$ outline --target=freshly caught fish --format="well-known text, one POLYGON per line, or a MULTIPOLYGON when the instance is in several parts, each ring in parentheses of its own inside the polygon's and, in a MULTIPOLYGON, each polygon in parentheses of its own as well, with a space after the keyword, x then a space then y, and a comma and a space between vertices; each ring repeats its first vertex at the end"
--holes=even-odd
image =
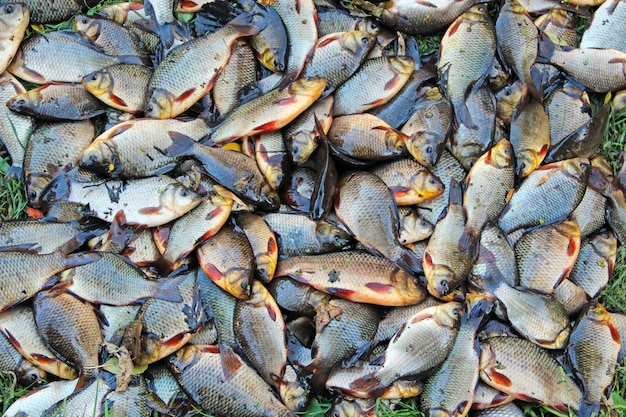
POLYGON ((293 413, 287 409, 273 393, 268 384, 231 349, 225 347, 211 346, 189 345, 177 351, 168 361, 168 366, 172 371, 184 391, 204 410, 210 413, 220 412, 233 417, 260 417, 264 416, 293 417, 293 413), (207 391, 207 380, 211 388, 207 391))
POLYGON ((424 252, 423 265, 429 293, 435 297, 442 298, 454 292, 471 269, 474 262, 478 256, 479 246, 479 237, 467 234, 468 238, 461 246, 460 239, 463 234, 466 221, 465 211, 463 207, 463 196, 460 184, 452 179, 449 188, 449 200, 447 209, 438 220, 433 233, 424 252))
POLYGON ((255 160, 239 152, 232 151, 222 148, 214 148, 197 143, 191 138, 181 133, 170 131, 169 133, 173 143, 165 151, 166 156, 173 157, 193 157, 201 163, 203 172, 216 182, 243 200, 256 204, 259 208, 272 211, 277 210, 279 205, 279 197, 275 190, 269 185, 259 170, 255 160))
POLYGON ((536 19, 534 23, 538 28, 541 31, 552 39, 554 43, 563 46, 577 47, 578 42, 576 29, 577 25, 576 18, 577 14, 570 10, 561 9, 557 8, 553 8, 547 13, 536 19))
MULTIPOLYGON (((514 398, 493 388, 479 380, 476 386, 474 401, 471 406, 471 410, 483 410, 496 409, 512 402, 514 398)), ((475 416, 478 412, 472 412, 471 416, 475 416)))
POLYGON ((326 90, 326 94, 332 93, 335 89, 348 80, 358 69, 363 63, 369 53, 375 45, 375 35, 364 31, 350 31, 348 32, 333 33, 319 39, 315 47, 312 59, 306 65, 303 72, 303 77, 321 77, 327 79, 326 90))
POLYGON ((333 117, 364 112, 368 110, 386 103, 406 84, 415 67, 415 61, 409 56, 397 56, 395 57, 383 57, 366 60, 358 71, 335 91, 335 104, 333 108, 333 117), (369 88, 364 90, 363 86, 368 84, 369 88))
POLYGON ((366 113, 349 115, 334 118, 327 136, 334 152, 359 160, 370 161, 376 161, 390 159, 395 159, 406 154, 405 142, 409 138, 399 131, 392 128, 376 116, 366 113))
POLYGON ((561 281, 569 275, 578 257, 580 249, 580 229, 577 223, 571 220, 566 220, 561 223, 533 230, 523 235, 517 242, 515 246, 515 252, 520 278, 520 285, 545 294, 551 294, 561 281))
POLYGON ((329 294, 316 290, 310 286, 287 277, 277 277, 268 284, 267 288, 270 292, 280 307, 286 310, 295 312, 302 316, 313 317, 316 313, 318 306, 326 303, 333 298, 329 294))
POLYGON ((398 331, 409 319, 419 312, 427 308, 443 304, 443 302, 429 295, 421 302, 410 306, 393 308, 383 313, 376 334, 373 339, 373 344, 377 346, 384 342, 389 342, 398 331))
POLYGON ((570 410, 576 411, 582 398, 582 393, 572 378, 565 374, 560 364, 545 350, 525 339, 513 337, 500 336, 490 337, 481 341, 480 372, 480 377, 483 382, 503 392, 523 401, 542 404, 566 413, 570 410))
POLYGON ((591 116, 587 113, 590 105, 588 94, 571 82, 566 82, 560 87, 554 90, 547 99, 545 104, 548 115, 550 119, 550 134, 551 146, 554 146, 576 131, 591 120, 591 116))
POLYGON ((402 306, 418 303, 426 297, 426 292, 413 276, 406 273, 384 258, 380 258, 363 251, 343 251, 324 255, 308 256, 295 256, 279 261, 276 273, 279 276, 287 276, 321 291, 355 302, 387 306, 402 306))
POLYGON ((431 236, 434 230, 434 226, 429 222, 417 214, 415 210, 411 208, 403 206, 398 207, 400 224, 399 235, 399 241, 404 245, 424 240, 431 236))
POLYGON ((256 80, 256 64, 254 54, 252 49, 243 39, 238 39, 233 45, 230 59, 215 82, 212 92, 212 96, 215 108, 220 117, 224 117, 238 106, 241 97, 242 89, 256 80))
POLYGON ((17 380, 17 383, 23 386, 31 386, 35 387, 45 384, 45 380, 47 379, 47 375, 45 371, 28 362, 12 344, 4 334, 0 334, 0 346, 2 350, 0 354, 0 372, 14 374, 17 380))
POLYGON ((444 184, 427 169, 423 166, 411 158, 407 158, 380 164, 373 168, 370 172, 376 175, 383 180, 393 193, 398 206, 414 205, 436 197, 443 193, 445 188, 444 184))
POLYGON ((148 386, 146 378, 142 375, 133 375, 129 384, 125 391, 114 391, 110 392, 104 397, 100 412, 106 415, 110 413, 114 415, 118 415, 146 417, 152 413, 152 408, 148 406, 150 392, 148 386))
POLYGON ((263 218, 271 230, 275 233, 280 254, 291 257, 291 256, 319 254, 343 250, 351 241, 350 235, 343 229, 323 220, 317 221, 313 221, 306 215, 294 213, 271 213, 263 215, 263 218))
POLYGON ((564 71, 576 81, 592 91, 601 92, 606 92, 626 89, 626 78, 624 74, 626 62, 626 52, 610 49, 582 48, 573 49, 569 48, 562 49, 558 48, 548 39, 540 36, 539 49, 536 63, 549 63, 564 71))
POLYGON ((148 89, 149 96, 145 110, 146 117, 165 119, 175 117, 188 109, 213 88, 214 83, 230 58, 231 47, 237 39, 258 33, 266 25, 258 8, 244 13, 224 27, 210 34, 198 37, 175 47, 156 68, 150 81, 148 89), (207 57, 207 59, 198 59, 199 56, 207 57))
POLYGON ((90 43, 81 38, 75 31, 55 31, 44 34, 36 34, 20 44, 20 48, 9 66, 7 71, 23 80, 37 84, 56 82, 80 83, 84 76, 88 74, 114 64, 122 63, 135 64, 143 64, 137 56, 110 56, 105 54, 90 43), (80 56, 81 60, 77 62, 59 59, 59 56, 80 56))
POLYGON ((583 397, 577 414, 582 417, 589 417, 595 414, 599 415, 603 399, 609 398, 621 347, 621 339, 617 329, 614 324, 611 316, 599 302, 592 302, 582 314, 578 322, 573 329, 565 353, 567 359, 576 378, 581 382, 583 389, 583 397))
POLYGON ((325 219, 331 212, 333 208, 333 201, 337 190, 338 174, 336 165, 331 154, 331 148, 327 136, 323 134, 323 127, 317 118, 316 120, 317 131, 319 129, 321 142, 310 160, 310 164, 316 167, 315 179, 310 199, 309 209, 309 213, 312 219, 317 220, 325 219))
POLYGON ((576 317, 588 303, 590 300, 583 288, 573 283, 573 282, 566 278, 557 286, 552 295, 565 309, 569 317, 576 317))
POLYGON ((52 381, 33 391, 30 395, 26 395, 18 399, 5 411, 4 416, 8 417, 31 416, 41 416, 45 411, 56 403, 62 401, 73 393, 79 380, 77 379, 68 380, 52 381))
POLYGON ((581 200, 585 191, 586 185, 590 170, 589 160, 585 158, 574 158, 542 166, 531 173, 522 183, 510 199, 500 215, 499 225, 506 234, 510 233, 521 228, 543 225, 548 225, 564 219, 571 213, 581 200), (550 194, 543 191, 550 189, 550 194), (558 204, 555 198, 558 194, 558 204))
POLYGON ((104 374, 92 380, 87 385, 81 387, 78 383, 76 386, 83 389, 74 390, 70 395, 62 399, 46 410, 43 416, 48 417, 56 417, 60 415, 68 417, 82 417, 87 410, 101 409, 106 395, 114 390, 115 380, 111 375, 104 374))
POLYGON ((607 284, 613 272, 617 254, 617 240, 611 231, 604 231, 591 236, 582 242, 579 254, 575 263, 568 277, 572 282, 582 287, 590 298, 595 298, 607 284))
POLYGON ((55 355, 46 345, 39 334, 35 321, 32 305, 24 303, 0 313, 0 329, 2 332, 2 337, 9 341, 11 348, 16 349, 23 358, 41 370, 64 379, 73 379, 77 378, 78 374, 77 370, 58 359, 55 355))
POLYGON ((266 17, 268 24, 261 32, 251 37, 250 44, 258 61, 266 68, 272 72, 277 73, 284 72, 286 68, 288 48, 289 47, 286 27, 277 11, 271 7, 267 9, 266 17))
POLYGON ((277 190, 281 187, 287 176, 291 167, 289 153, 283 139, 283 134, 279 131, 259 135, 254 143, 255 149, 254 155, 260 170, 266 179, 272 187, 277 190))
POLYGON ((268 283, 273 279, 278 260, 278 246, 275 234, 261 216, 253 213, 241 212, 236 218, 237 225, 242 228, 253 250, 255 260, 256 270, 255 275, 264 283, 268 283))
MULTIPOLYGON (((5 178, 21 178, 24 155, 28 139, 34 127, 34 120, 27 116, 22 116, 11 111, 5 106, 0 106, 0 141, 7 150, 11 158, 11 166, 5 175, 5 178)), ((20 82, 8 72, 0 73, 0 103, 5 103, 17 94, 22 93, 26 91, 20 82)))
POLYGON ((313 389, 319 392, 323 389, 332 369, 344 360, 348 363, 355 363, 370 347, 372 338, 376 332, 379 319, 379 310, 374 305, 362 304, 340 299, 335 299, 321 305, 317 310, 316 323, 316 335, 312 345, 313 362, 304 369, 305 374, 310 376, 310 384, 313 389))
POLYGON ((71 294, 42 291, 36 295, 33 301, 33 306, 35 321, 41 337, 55 355, 72 367, 78 370, 82 386, 98 374, 99 356, 100 349, 103 342, 102 334, 96 314, 92 305, 77 298, 71 294))
POLYGON ((454 115, 458 126, 463 125, 470 129, 476 125, 472 120, 465 102, 469 94, 470 87, 474 91, 481 86, 482 82, 486 77, 495 59, 496 43, 495 27, 487 11, 487 6, 481 4, 472 7, 456 19, 448 28, 441 41, 440 56, 437 67, 440 80, 454 110, 454 115))
POLYGON ((210 279, 223 289, 239 299, 250 299, 254 270, 254 255, 250 244, 245 235, 241 230, 230 225, 225 225, 220 228, 219 232, 198 247, 196 252, 200 266, 210 279))
POLYGON ((441 364, 446 358, 452 347, 458 331, 462 311, 460 303, 450 302, 421 310, 407 320, 394 335, 384 354, 384 360, 381 368, 370 374, 356 380, 350 385, 352 389, 366 392, 375 398, 397 379, 410 376, 421 377, 441 364), (415 343, 417 339, 421 343, 415 343))
POLYGON ((471 412, 469 415, 472 417, 523 417, 525 414, 518 406, 513 403, 506 403, 508 404, 501 405, 491 408, 489 408, 475 412, 471 412))
POLYGON ((579 48, 606 48, 621 51, 626 53, 626 29, 622 23, 626 17, 626 5, 621 1, 613 0, 603 2, 593 14, 591 22, 583 33, 579 48))
POLYGON ((511 120, 514 114, 516 114, 519 107, 527 92, 527 85, 518 80, 505 86, 501 90, 496 93, 496 115, 499 120, 503 122, 505 126, 510 127, 511 120))
POLYGON ((30 15, 30 10, 25 3, 14 3, 4 4, 0 3, 0 34, 0 61, 0 74, 4 72, 14 57, 24 36, 29 23, 30 15))
POLYGON ((356 30, 365 31, 372 34, 377 35, 381 28, 379 23, 373 18, 366 16, 356 16, 345 10, 329 2, 322 4, 314 0, 317 8, 318 20, 318 33, 320 38, 332 33, 343 32, 356 30))
POLYGON ((392 193, 382 180, 375 175, 364 171, 349 174, 340 181, 334 204, 336 214, 340 221, 347 229, 367 250, 375 255, 380 255, 388 259, 408 273, 415 274, 422 272, 422 262, 413 252, 402 246, 398 240, 398 232, 399 224, 397 208, 392 193))
POLYGON ((160 39, 161 49, 159 55, 163 55, 171 51, 172 48, 188 40, 190 36, 188 28, 180 21, 175 18, 174 13, 176 1, 172 0, 148 0, 144 2, 144 13, 152 24, 149 25, 152 31, 157 34, 160 39))
POLYGON ((544 109, 543 103, 532 95, 529 94, 513 116, 510 129, 510 141, 515 154, 516 166, 516 176, 519 178, 525 178, 536 169, 541 164, 545 157, 551 144, 550 135, 550 120, 544 109))
MULTIPOLYGON (((470 272, 470 282, 475 285, 479 282, 503 282, 513 287, 519 283, 517 263, 515 257, 515 252, 507 240, 506 236, 499 227, 492 225, 487 225, 481 233, 479 255, 470 272)), ((486 289, 484 285, 479 285, 482 289, 486 289)))
POLYGON ((150 68, 142 65, 126 64, 117 64, 92 73, 88 74, 82 79, 82 83, 86 90, 105 104, 114 108, 128 113, 137 114, 142 112, 145 107, 147 98, 147 86, 153 72, 150 68))
MULTIPOLYGON (((19 3, 22 3, 29 9, 30 15, 30 23, 34 24, 57 23, 63 22, 79 12, 84 11, 88 8, 94 7, 99 2, 95 0, 80 1, 76 0, 56 0, 52 1, 46 0, 24 0, 19 3)), ((14 4, 15 0, 0 0, 0 5, 10 4, 14 4)))
POLYGON ((36 117, 37 119, 46 121, 79 120, 85 120, 96 116, 102 114, 106 111, 106 106, 92 95, 80 84, 47 84, 37 88, 17 95, 7 102, 9 109, 20 114, 36 117))
POLYGON ((232 349, 239 349, 234 332, 234 317, 237 299, 214 283, 200 267, 197 272, 196 285, 196 289, 202 302, 202 306, 209 320, 213 322, 218 335, 218 339, 221 346, 226 346, 232 349))

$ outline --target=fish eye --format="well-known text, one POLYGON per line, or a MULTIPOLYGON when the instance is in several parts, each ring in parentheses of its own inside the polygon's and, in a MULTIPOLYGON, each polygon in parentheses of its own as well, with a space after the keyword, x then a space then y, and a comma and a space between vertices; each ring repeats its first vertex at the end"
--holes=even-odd
POLYGON ((363 37, 361 40, 361 41, 364 45, 368 45, 369 43, 369 39, 367 37, 363 37))
POLYGON ((331 417, 340 417, 340 415, 339 411, 334 411, 331 415, 331 417))
POLYGON ((429 181, 430 184, 435 184, 436 182, 434 178, 430 178, 429 181))
POLYGON ((487 9, 483 6, 479 6, 481 7, 478 7, 478 11, 483 12, 487 11, 485 10, 487 9))
POLYGON ((184 188, 183 188, 180 193, 182 197, 186 197, 190 195, 190 191, 188 189, 184 188))
POLYGON ((27 102, 23 99, 20 99, 15 103, 19 106, 24 106, 26 103, 27 102))
POLYGON ((88 19, 87 18, 83 18, 82 21, 83 24, 87 24, 88 23, 88 19))
POLYGON ((572 11, 567 11, 567 14, 569 17, 573 17, 574 16, 574 12, 572 11))
POLYGON ((98 79, 98 75, 96 74, 95 74, 90 78, 94 81, 96 81, 98 79))
POLYGON ((38 375, 34 374, 36 373, 31 373, 33 374, 30 374, 29 378, 31 382, 34 382, 38 380, 38 375))
POLYGON ((246 290, 248 287, 248 283, 245 281, 243 281, 240 285, 242 289, 246 290))
POLYGON ((510 89, 506 89, 505 92, 505 96, 510 96, 512 93, 510 89))
POLYGON ((146 107, 146 111, 148 112, 152 112, 153 111, 153 107, 152 104, 148 104, 146 107))
POLYGON ((586 170, 588 168, 588 164, 584 162, 582 162, 580 163, 580 167, 582 170, 586 170))
POLYGON ((520 165, 521 170, 522 169, 525 169, 526 167, 526 163, 522 162, 520 165))
POLYGON ((12 14, 14 10, 14 9, 13 5, 7 5, 5 8, 5 12, 8 14, 12 14))
POLYGON ((433 152, 433 148, 430 146, 426 148, 426 153, 430 154, 431 153, 433 152))
POLYGON ((29 200, 33 201, 36 197, 36 192, 33 190, 29 190, 28 192, 28 196, 29 200))
POLYGON ((428 222, 427 224, 426 220, 421 220, 420 223, 421 226, 426 227, 428 226, 428 222))
POLYGON ((460 315, 460 312, 458 308, 454 308, 456 309, 453 309, 452 314, 457 317, 460 315))

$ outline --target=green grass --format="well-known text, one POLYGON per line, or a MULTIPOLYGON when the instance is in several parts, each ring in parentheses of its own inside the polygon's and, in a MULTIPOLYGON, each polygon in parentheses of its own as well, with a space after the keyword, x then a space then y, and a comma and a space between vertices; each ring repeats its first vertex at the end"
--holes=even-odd
MULTIPOLYGON (((23 183, 20 179, 11 179, 0 185, 0 218, 3 220, 18 219, 24 217, 27 204, 27 198, 25 194, 23 183)), ((6 157, 0 159, 0 180, 1 182, 10 167, 10 159, 6 157)))

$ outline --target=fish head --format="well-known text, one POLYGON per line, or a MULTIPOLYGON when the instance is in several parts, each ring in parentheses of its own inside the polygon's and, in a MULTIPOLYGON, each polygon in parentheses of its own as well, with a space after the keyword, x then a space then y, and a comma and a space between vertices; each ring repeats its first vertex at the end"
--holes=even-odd
POLYGON ((424 385, 423 382, 420 382, 412 380, 396 380, 387 390, 384 394, 392 398, 411 398, 416 396, 422 393, 424 385))
POLYGON ((596 235, 592 238, 591 243, 595 251, 599 254, 604 258, 609 258, 612 260, 616 258, 617 252, 617 240, 612 232, 607 230, 596 235))
POLYGON ((341 36, 340 41, 343 50, 349 51, 355 55, 361 55, 372 48, 375 42, 375 35, 364 31, 353 31, 349 32, 346 32, 341 36))
POLYGON ((152 93, 146 105, 145 116, 149 118, 154 118, 165 119, 173 117, 174 103, 174 98, 173 94, 163 89, 155 89, 152 93))
POLYGON ((594 301, 590 303, 588 308, 585 314, 585 318, 594 321, 592 322, 605 323, 613 323, 610 315, 606 309, 597 301, 594 301))
POLYGON ((92 94, 97 97, 101 96, 106 93, 113 89, 113 79, 110 73, 105 69, 98 71, 96 71, 83 77, 82 82, 83 86, 92 94))
POLYGON ((445 189, 445 187, 441 180, 427 170, 422 170, 412 175, 410 182, 410 187, 417 196, 424 200, 429 200, 443 193, 445 189))
POLYGON ((278 72, 284 72, 286 67, 284 60, 285 53, 280 51, 275 52, 272 48, 267 47, 259 54, 257 54, 257 57, 266 68, 275 73, 278 72))
POLYGON ((238 299, 247 300, 252 296, 251 276, 249 268, 240 268, 236 267, 230 269, 224 273, 224 289, 238 299))
POLYGON ((330 417, 357 417, 368 416, 367 412, 362 409, 358 402, 339 397, 333 406, 331 410, 330 417))
POLYGON ((429 417, 451 417, 451 415, 449 411, 441 408, 432 408, 428 410, 427 415, 429 417))
POLYGON ((463 15, 463 19, 476 22, 482 22, 491 20, 488 13, 487 4, 481 3, 472 7, 466 11, 463 15))
POLYGON ((91 17, 84 15, 78 15, 74 17, 74 22, 76 29, 80 35, 89 39, 93 41, 97 39, 100 35, 102 25, 100 21, 91 17))
POLYGON ((426 220, 414 213, 407 216, 403 216, 401 224, 401 228, 399 237, 399 241, 403 244, 410 243, 423 240, 431 236, 434 230, 434 226, 426 220))
POLYGON ((408 140, 408 136, 392 128, 387 128, 389 129, 385 129, 384 141, 386 145, 387 149, 389 153, 394 154, 400 155, 405 154, 406 150, 406 141, 408 140))
POLYGON ((286 382, 279 385, 279 393, 283 403, 289 410, 296 412, 300 412, 306 409, 308 402, 308 397, 310 392, 304 384, 299 382, 286 382))
POLYGON ((308 96, 312 98, 317 99, 325 89, 327 81, 326 78, 316 77, 302 77, 291 83, 289 87, 289 94, 292 96, 297 96, 299 100, 300 96, 308 96))
POLYGON ((43 385, 47 376, 46 372, 26 360, 22 360, 15 374, 17 378, 18 383, 26 387, 43 385))
POLYGON ((516 159, 516 173, 517 177, 521 179, 526 177, 532 172, 536 169, 539 164, 539 159, 537 155, 533 150, 525 149, 520 152, 516 159))
POLYGON ((169 184, 162 192, 160 196, 160 203, 161 207, 169 211, 178 215, 177 217, 179 217, 186 213, 196 206, 201 202, 202 198, 199 194, 186 187, 181 184, 169 184))
POLYGON ((338 248, 342 248, 350 243, 350 235, 343 230, 337 227, 325 222, 319 222, 316 228, 316 236, 320 244, 325 247, 338 248))
POLYGON ((405 75, 409 75, 413 72, 415 65, 413 58, 406 56, 398 56, 391 59, 391 68, 395 73, 405 75))
POLYGON ((490 159, 489 163, 494 166, 500 169, 508 168, 512 166, 513 160, 513 149, 511 143, 506 139, 501 139, 496 145, 491 148, 490 153, 490 159))
POLYGON ((443 327, 452 328, 458 327, 460 323, 460 319, 463 313, 463 305, 459 302, 451 301, 453 302, 448 302, 437 307, 434 316, 434 318, 438 325, 443 327))
POLYGON ((423 132, 417 132, 410 136, 410 137, 407 141, 407 150, 418 162, 427 167, 431 167, 434 166, 438 159, 440 148, 445 145, 445 142, 440 140, 437 132, 425 131, 423 132))
MULTIPOLYGON (((572 10, 568 10, 556 8, 552 8, 548 13, 545 22, 545 26, 549 23, 561 28, 572 29, 576 29, 576 14, 572 10)), ((541 30, 545 29, 545 27, 542 27, 541 30)))
POLYGON ((31 207, 37 208, 41 206, 41 198, 45 190, 52 180, 52 178, 50 175, 41 173, 32 173, 26 176, 26 191, 28 200, 31 207))
POLYGON ((581 237, 580 232, 580 227, 577 221, 568 219, 564 221, 556 226, 556 230, 562 235, 566 237, 571 239, 575 239, 579 242, 581 237))
MULTIPOLYGON (((257 273, 261 278, 262 282, 269 282, 274 275, 276 268, 277 263, 274 256, 268 254, 264 254, 256 257, 256 269, 257 273)), ((277 251, 277 247, 275 244, 274 246, 277 251)))
POLYGON ((43 100, 43 96, 40 91, 46 86, 38 88, 21 93, 8 100, 6 104, 9 109, 16 112, 24 114, 32 115, 36 115, 36 109, 39 103, 43 100))
POLYGON ((375 36, 380 32, 381 27, 376 21, 372 19, 367 18, 365 19, 361 19, 357 24, 356 29, 359 31, 363 31, 375 36))
POLYGON ((586 158, 573 158, 562 161, 562 167, 566 174, 570 176, 579 180, 586 180, 589 174, 590 170, 590 161, 586 158))
POLYGON ((521 101, 522 97, 524 97, 528 86, 520 81, 517 81, 505 87, 495 94, 496 102, 496 113, 497 117, 508 123, 511 119, 513 114, 517 108, 521 101))
POLYGON ((79 166, 102 175, 110 177, 117 177, 124 167, 120 159, 119 154, 115 145, 106 140, 93 141, 94 142, 84 150, 79 160, 79 166))
POLYGON ((25 4, 21 3, 8 3, 10 4, 5 4, 0 7, 0 28, 5 27, 9 27, 13 28, 19 26, 23 22, 28 23, 30 15, 29 9, 25 4))
POLYGON ((450 268, 444 265, 434 264, 426 276, 427 280, 429 293, 436 297, 443 297, 452 292, 456 288, 451 288, 450 286, 455 280, 455 274, 450 268))
POLYGON ((183 348, 179 349, 176 353, 170 356, 168 360, 168 365, 170 369, 176 374, 182 374, 189 366, 193 365, 198 358, 200 347, 199 345, 188 345, 183 348))
POLYGON ((291 145, 292 159, 297 166, 302 166, 309 158, 316 148, 318 143, 318 140, 316 135, 310 132, 300 131, 291 137, 291 145))

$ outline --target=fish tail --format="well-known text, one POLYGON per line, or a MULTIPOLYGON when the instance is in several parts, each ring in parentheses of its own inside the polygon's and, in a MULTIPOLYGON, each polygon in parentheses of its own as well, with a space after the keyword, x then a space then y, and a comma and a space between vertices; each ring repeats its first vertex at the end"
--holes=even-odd
POLYGON ((15 179, 16 180, 20 180, 22 177, 23 172, 23 168, 21 166, 15 165, 11 165, 11 166, 7 171, 5 175, 1 185, 5 185, 8 181, 15 179))
POLYGON ((455 121, 457 126, 461 126, 461 124, 465 125, 469 129, 473 129, 474 127, 471 116, 464 100, 462 103, 454 105, 454 113, 455 121))
POLYGON ((591 417, 595 415, 597 417, 600 415, 600 402, 589 402, 583 398, 580 405, 578 412, 578 417, 591 417))
POLYGON ((403 247, 394 261, 396 265, 410 274, 414 274, 418 275, 423 273, 422 259, 418 256, 412 251, 403 247))
POLYGON ((64 258, 63 263, 66 268, 71 268, 91 263, 97 261, 101 258, 99 254, 94 252, 80 252, 82 253, 77 253, 69 255, 64 258))
POLYGON ((355 391, 366 393, 368 397, 372 398, 376 398, 381 396, 385 392, 386 388, 376 376, 374 372, 357 379, 350 383, 350 388, 355 391))
POLYGON ((465 253, 476 252, 476 246, 480 239, 480 233, 475 230, 468 225, 466 225, 460 238, 458 242, 458 250, 465 253))
POLYGON ((185 278, 185 275, 179 277, 166 279, 162 279, 154 282, 154 286, 155 290, 153 296, 158 299, 171 302, 182 302, 182 298, 179 292, 178 288, 181 283, 185 278))
POLYGON ((535 63, 550 63, 551 59, 553 55, 556 50, 556 45, 546 36, 540 35, 539 40, 539 46, 537 58, 535 63))
POLYGON ((257 34, 264 29, 268 25, 267 14, 267 9, 263 6, 258 4, 251 9, 242 13, 227 24, 233 27, 238 31, 240 36, 252 36, 257 34))
POLYGON ((302 375, 306 375, 305 381, 312 389, 316 393, 320 393, 324 391, 329 375, 330 374, 319 367, 314 365, 316 363, 314 362, 309 365, 303 368, 302 375))
POLYGON ((165 155, 173 157, 178 156, 190 156, 196 143, 192 138, 188 136, 178 132, 170 131, 169 134, 173 144, 163 151, 165 155))

